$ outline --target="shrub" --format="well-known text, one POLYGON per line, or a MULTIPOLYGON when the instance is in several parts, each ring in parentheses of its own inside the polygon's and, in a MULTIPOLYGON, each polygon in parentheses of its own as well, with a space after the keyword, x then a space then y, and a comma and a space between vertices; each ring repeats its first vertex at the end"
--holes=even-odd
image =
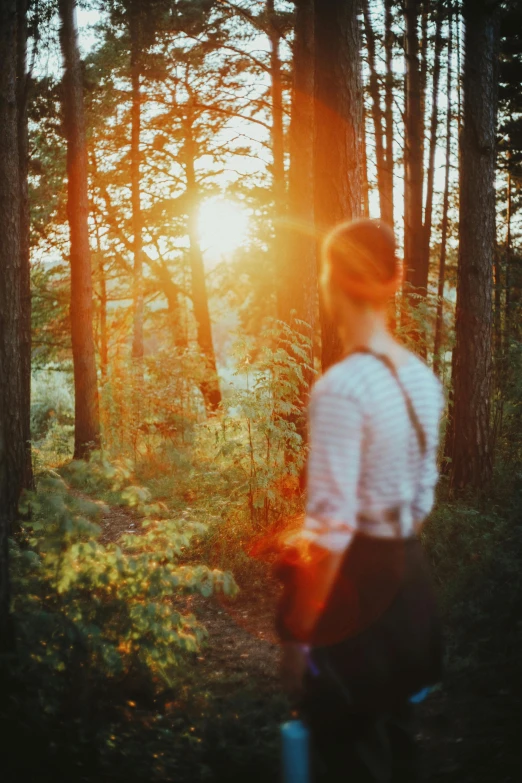
POLYGON ((103 504, 78 497, 56 473, 39 478, 38 492, 29 494, 26 499, 32 510, 32 520, 24 524, 25 538, 12 544, 14 598, 13 608, 21 645, 25 652, 25 665, 45 667, 54 672, 67 672, 67 676, 102 682, 138 672, 156 681, 171 684, 183 655, 197 650, 205 636, 205 630, 192 614, 184 614, 178 599, 190 592, 208 596, 216 590, 232 595, 237 589, 231 575, 200 565, 191 567, 178 563, 194 537, 202 534, 204 526, 187 517, 171 518, 166 507, 146 505, 147 494, 142 488, 126 486, 120 490, 122 501, 136 505, 144 516, 145 535, 127 535, 120 544, 102 544, 99 540, 100 529, 95 520, 104 510, 103 504))

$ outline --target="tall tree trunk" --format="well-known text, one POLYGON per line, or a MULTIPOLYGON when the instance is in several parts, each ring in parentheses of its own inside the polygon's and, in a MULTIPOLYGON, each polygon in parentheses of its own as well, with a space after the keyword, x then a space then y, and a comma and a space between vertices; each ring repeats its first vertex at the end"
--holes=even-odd
POLYGON ((436 31, 435 36, 431 115, 430 128, 430 140, 426 192, 426 203, 424 216, 423 237, 423 250, 424 256, 422 264, 426 277, 424 287, 427 288, 430 259, 434 189, 435 169, 435 158, 437 142, 439 85, 441 65, 443 9, 439 6, 437 10, 436 31))
POLYGON ((27 489, 34 489, 32 465, 30 414, 31 392, 31 287, 30 264, 30 220, 28 190, 28 118, 27 107, 28 99, 27 50, 27 20, 28 0, 18 0, 17 5, 18 29, 17 64, 18 149, 19 157, 20 192, 20 241, 21 263, 21 333, 20 356, 22 368, 22 410, 23 441, 25 448, 23 487, 27 489))
POLYGON ((440 377, 442 368, 442 358, 441 354, 443 333, 443 312, 447 246, 447 242, 449 222, 449 188, 451 164, 451 139, 452 105, 451 91, 452 87, 452 61, 453 39, 453 21, 450 9, 448 24, 449 29, 446 92, 447 96, 446 117, 446 151, 444 190, 442 215, 441 244, 439 262, 438 287, 434 345, 434 362, 433 367, 436 374, 440 377))
MULTIPOLYGON (((267 19, 267 34, 269 39, 270 51, 271 115, 272 113, 271 136, 272 166, 272 188, 274 205, 275 225, 273 256, 276 270, 280 270, 284 243, 282 227, 279 219, 284 214, 286 206, 286 190, 284 156, 283 90, 281 75, 281 57, 280 53, 281 35, 278 27, 276 14, 274 6, 274 0, 266 0, 265 11, 267 19)), ((281 281, 279 277, 279 284, 276 288, 277 294, 277 310, 280 318, 284 318, 284 301, 286 292, 282 290, 281 281)))
POLYGON ((23 394, 21 351, 21 294, 20 181, 17 115, 17 0, 0 0, 0 261, 0 650, 4 651, 12 645, 13 637, 9 612, 10 594, 8 556, 8 537, 17 513, 18 500, 24 481, 25 450, 24 445, 24 417, 22 408, 26 401, 23 394))
POLYGON ((378 73, 376 67, 376 51, 375 36, 371 20, 369 0, 363 0, 364 27, 368 57, 369 73, 369 88, 371 104, 371 115, 373 120, 376 156, 377 178, 381 218, 390 224, 390 211, 389 194, 386 187, 386 164, 384 142, 384 133, 383 112, 381 106, 381 99, 378 73))
POLYGON ((67 163, 68 191, 67 210, 70 234, 71 300, 70 311, 75 393, 75 441, 74 456, 78 459, 85 458, 92 449, 100 447, 100 430, 95 349, 93 330, 92 276, 88 226, 89 203, 88 194, 88 174, 81 65, 76 24, 76 0, 59 0, 60 26, 60 40, 64 64, 63 91, 63 104, 64 126, 67 143, 67 163))
POLYGON ((498 83, 499 27, 500 5, 483 0, 464 0, 465 37, 464 88, 464 113, 461 137, 460 236, 456 318, 454 432, 452 448, 452 486, 457 489, 469 486, 479 489, 487 484, 492 474, 492 457, 490 433, 490 403, 492 372, 491 349, 492 327, 492 269, 495 246, 495 198, 496 118, 498 83))
MULTIPOLYGON (((313 165, 314 143, 314 0, 297 0, 296 7, 293 48, 293 72, 291 118, 289 133, 290 164, 288 178, 288 207, 285 236, 286 257, 281 272, 283 310, 280 317, 311 341, 303 367, 303 381, 298 392, 299 414, 288 417, 305 444, 307 437, 307 418, 305 414, 313 378, 314 347, 317 324, 317 281, 316 244, 314 234, 314 170, 313 165)), ((296 459, 295 451, 288 450, 284 456, 289 465, 296 459)), ((304 465, 299 475, 302 489, 306 483, 304 465)))
MULTIPOLYGON (((315 89, 316 105, 315 146, 315 212, 319 239, 336 223, 358 217, 361 210, 361 183, 360 148, 362 113, 362 92, 361 88, 359 27, 357 18, 358 0, 315 0, 315 89)), ((321 303, 322 365, 324 370, 341 357, 341 347, 335 326, 331 323, 321 303)))
POLYGON ((393 148, 394 136, 393 89, 394 83, 393 64, 393 32, 392 28, 393 18, 392 8, 394 0, 385 0, 385 24, 384 43, 386 70, 385 80, 384 109, 384 116, 386 147, 384 179, 384 204, 387 210, 383 218, 392 228, 394 225, 394 155, 393 148))
POLYGON ((185 124, 185 134, 184 159, 187 185, 188 207, 188 231, 190 247, 190 256, 193 310, 197 326, 197 338, 199 347, 206 361, 206 375, 201 387, 207 409, 212 412, 217 409, 221 401, 221 396, 211 327, 203 257, 199 241, 197 222, 197 211, 199 203, 198 185, 195 172, 195 154, 191 123, 189 119, 185 124))
POLYGON ((284 267, 284 320, 290 323, 293 309, 297 318, 310 325, 312 336, 315 331, 317 290, 316 248, 314 238, 313 156, 314 148, 314 0, 297 0, 293 52, 293 76, 291 118, 289 137, 290 157, 288 204, 287 261, 284 267))
POLYGON ((424 294, 427 274, 423 264, 423 217, 422 213, 423 197, 423 121, 421 91, 421 75, 419 65, 418 19, 420 0, 405 0, 404 10, 406 22, 406 95, 405 132, 405 226, 404 249, 405 281, 414 293, 424 294))
POLYGON ((137 0, 131 0, 129 11, 129 27, 131 47, 131 87, 132 95, 131 118, 131 189, 133 248, 133 326, 132 357, 136 364, 136 370, 140 373, 142 360, 144 355, 143 334, 144 308, 143 275, 143 225, 141 208, 140 151, 141 116, 141 5, 137 0))
POLYGON ((268 33, 270 44, 270 70, 272 117, 271 135, 272 147, 272 171, 274 195, 277 209, 284 205, 286 197, 284 155, 283 93, 281 73, 281 57, 280 52, 281 34, 278 28, 274 7, 274 0, 266 0, 266 12, 268 19, 268 33))

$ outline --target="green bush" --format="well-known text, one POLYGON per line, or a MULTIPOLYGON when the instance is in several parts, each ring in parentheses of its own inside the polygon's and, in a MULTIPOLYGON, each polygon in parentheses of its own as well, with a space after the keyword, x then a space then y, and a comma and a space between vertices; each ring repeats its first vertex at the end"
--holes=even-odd
MULTIPOLYGON (((100 528, 95 521, 105 509, 102 503, 78 497, 57 473, 39 479, 37 492, 28 494, 25 500, 32 512, 31 521, 24 523, 22 539, 12 543, 13 612, 26 662, 57 672, 81 670, 81 676, 102 681, 138 672, 170 685, 184 654, 196 651, 205 637, 205 630, 192 614, 184 614, 178 599, 190 592, 208 596, 217 590, 231 596, 237 590, 232 576, 201 565, 191 567, 178 563, 194 537, 204 533, 204 526, 189 518, 171 518, 166 507, 146 506, 147 493, 142 488, 129 486, 120 489, 121 498, 144 514, 144 535, 125 536, 120 545, 99 542, 100 528)), ((94 474, 99 481, 100 463, 95 463, 94 474)))
POLYGON ((51 369, 38 371, 32 378, 31 401, 31 433, 34 441, 40 441, 45 438, 56 425, 63 426, 71 426, 74 422, 74 403, 73 396, 70 386, 70 380, 66 373, 51 369))

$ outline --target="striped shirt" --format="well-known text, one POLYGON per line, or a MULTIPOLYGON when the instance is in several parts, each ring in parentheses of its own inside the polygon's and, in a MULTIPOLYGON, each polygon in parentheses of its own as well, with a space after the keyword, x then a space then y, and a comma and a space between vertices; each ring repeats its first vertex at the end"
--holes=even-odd
POLYGON ((436 482, 438 478, 437 459, 440 420, 444 402, 441 384, 429 368, 413 353, 396 371, 410 399, 426 438, 426 447, 424 453, 409 415, 403 392, 389 368, 372 354, 354 353, 328 370, 316 384, 312 392, 309 412, 310 430, 310 451, 308 467, 308 497, 304 534, 332 552, 347 549, 356 529, 372 535, 391 537, 408 537, 415 533, 432 509, 436 482))

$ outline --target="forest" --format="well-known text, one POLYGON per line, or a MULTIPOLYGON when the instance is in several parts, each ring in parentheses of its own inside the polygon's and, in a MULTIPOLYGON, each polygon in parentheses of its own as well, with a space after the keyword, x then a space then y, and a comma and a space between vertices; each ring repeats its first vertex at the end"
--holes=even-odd
POLYGON ((279 726, 293 710, 278 681, 279 647, 272 620, 279 590, 272 571, 282 534, 298 525, 304 510, 308 396, 315 379, 340 358, 340 342, 319 294, 320 243, 332 225, 365 215, 393 225, 405 273, 389 312, 390 327, 441 379, 445 392, 436 505, 421 534, 434 573, 446 636, 446 673, 441 685, 419 708, 416 721, 425 781, 504 783, 521 780, 522 655, 522 0, 0 0, 0 773, 4 781, 159 781, 228 783, 279 779, 279 726))

